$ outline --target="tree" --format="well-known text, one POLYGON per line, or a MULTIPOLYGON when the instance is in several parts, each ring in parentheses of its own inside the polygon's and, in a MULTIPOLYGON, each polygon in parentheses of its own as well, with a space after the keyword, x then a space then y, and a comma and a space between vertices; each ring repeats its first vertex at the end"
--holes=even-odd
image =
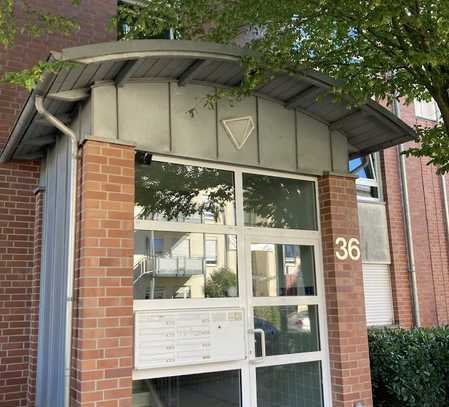
MULTIPOLYGON (((0 0, 0 44, 8 48, 14 46, 17 34, 26 32, 35 37, 48 33, 60 32, 66 34, 70 33, 74 30, 79 29, 79 24, 76 20, 50 12, 43 11, 36 7, 33 7, 28 1, 24 0, 19 1, 15 0, 0 0), (19 16, 23 16, 23 22, 19 24, 19 16)), ((70 3, 75 6, 79 5, 80 0, 70 0, 70 3)))
MULTIPOLYGON (((6 48, 10 48, 14 47, 18 35, 29 35, 35 38, 54 33, 60 33, 64 35, 69 35, 80 28, 79 22, 74 19, 39 9, 31 4, 26 0, 0 0, 0 47, 6 48)), ((17 72, 5 72, 2 77, 3 82, 19 85, 31 90, 42 77, 45 71, 56 71, 62 68, 64 64, 58 61, 38 61, 33 67, 17 72)), ((80 0, 67 0, 67 2, 72 4, 74 7, 79 5, 80 0)))
POLYGON ((223 267, 216 270, 210 274, 207 278, 205 288, 205 298, 216 298, 233 296, 237 296, 237 289, 238 285, 237 282, 237 274, 226 267, 223 267), (231 291, 234 290, 235 292, 231 291))
MULTIPOLYGON (((219 217, 225 214, 227 207, 232 212, 235 207, 234 181, 232 172, 210 168, 160 162, 144 163, 142 159, 147 153, 137 152, 136 157, 135 194, 136 204, 139 208, 138 219, 157 219, 161 217, 169 221, 192 217, 201 217, 211 215, 217 221, 224 221, 219 217)), ((261 175, 245 174, 243 180, 243 202, 245 214, 250 225, 267 227, 309 229, 315 227, 314 186, 312 182, 261 175)), ((234 220, 228 219, 232 224, 234 220)))
POLYGON ((158 162, 147 165, 142 163, 140 159, 143 153, 137 153, 136 158, 135 193, 136 203, 141 209, 139 217, 152 219, 157 216, 161 216, 170 221, 183 217, 187 218, 196 215, 202 216, 209 213, 217 220, 227 206, 234 202, 234 191, 232 175, 230 172, 204 167, 189 166, 158 162))
POLYGON ((340 81, 341 85, 332 90, 334 96, 347 100, 349 104, 359 104, 372 97, 390 102, 394 99, 405 98, 407 102, 417 99, 427 100, 433 97, 441 112, 442 122, 433 129, 418 129, 418 140, 421 146, 409 149, 409 154, 430 157, 430 162, 436 165, 440 172, 448 172, 449 165, 449 2, 445 0, 338 0, 263 0, 145 0, 133 5, 125 5, 120 8, 119 20, 125 23, 124 38, 141 38, 153 35, 172 29, 176 38, 207 40, 229 44, 242 34, 242 28, 246 28, 253 38, 247 46, 256 51, 255 56, 245 60, 246 77, 239 90, 240 94, 246 94, 279 71, 295 73, 299 70, 315 70, 326 74, 340 81))
MULTIPOLYGON (((404 98, 409 102, 416 98, 425 100, 433 97, 441 112, 442 122, 433 129, 418 129, 419 146, 409 150, 410 154, 430 157, 430 162, 436 165, 440 172, 448 172, 449 165, 449 2, 444 0, 305 0, 139 0, 120 4, 118 15, 113 22, 124 39, 157 37, 171 30, 177 39, 209 40, 221 43, 233 43, 246 30, 252 40, 246 45, 256 52, 244 60, 245 78, 239 88, 230 93, 235 96, 245 95, 278 72, 296 73, 300 70, 316 70, 339 80, 341 84, 332 90, 333 95, 353 105, 362 103, 372 97, 390 102, 394 99, 404 98)), ((46 30, 72 30, 76 22, 34 10, 27 14, 32 33, 38 34, 46 30)), ((0 0, 0 43, 10 47, 17 32, 13 0, 0 0)), ((9 76, 8 81, 32 86, 47 67, 44 65, 25 72, 9 76)), ((21 1, 24 10, 32 10, 25 1, 21 1)), ((70 0, 76 4, 80 0, 70 0)))

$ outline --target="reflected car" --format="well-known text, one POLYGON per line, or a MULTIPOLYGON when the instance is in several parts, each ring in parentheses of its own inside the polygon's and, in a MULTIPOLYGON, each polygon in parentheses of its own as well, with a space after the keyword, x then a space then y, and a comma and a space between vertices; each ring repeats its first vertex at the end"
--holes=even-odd
POLYGON ((310 318, 309 316, 308 309, 303 311, 293 313, 288 316, 288 327, 289 331, 304 332, 311 332, 310 318))
POLYGON ((255 317, 254 320, 254 325, 256 329, 262 329, 265 333, 266 336, 276 336, 279 332, 277 328, 267 321, 263 319, 255 317))

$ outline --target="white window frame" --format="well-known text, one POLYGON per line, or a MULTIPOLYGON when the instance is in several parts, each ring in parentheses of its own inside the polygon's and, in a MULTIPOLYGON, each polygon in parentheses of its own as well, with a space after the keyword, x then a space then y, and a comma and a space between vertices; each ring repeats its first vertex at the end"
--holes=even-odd
MULTIPOLYGON (((235 205, 235 225, 180 223, 176 222, 145 220, 135 220, 135 230, 174 231, 178 232, 212 234, 228 234, 235 235, 237 239, 237 261, 239 292, 239 297, 211 298, 171 299, 134 300, 134 312, 148 310, 238 307, 245 309, 247 313, 247 320, 252 322, 252 307, 259 305, 318 305, 320 351, 267 357, 263 363, 258 363, 257 366, 268 366, 276 359, 276 365, 317 361, 321 361, 323 399, 325 407, 331 407, 332 403, 326 303, 325 298, 318 188, 317 178, 291 173, 257 169, 241 166, 233 166, 222 164, 155 154, 152 160, 176 164, 198 166, 230 171, 234 173, 235 205), (311 181, 315 185, 316 230, 302 230, 244 226, 243 185, 243 173, 311 181), (312 245, 314 249, 317 296, 303 296, 259 298, 252 298, 252 279, 250 271, 250 256, 248 250, 249 239, 254 242, 288 244, 312 245)), ((133 380, 173 376, 175 370, 177 375, 233 370, 242 370, 242 398, 244 406, 249 406, 249 399, 254 403, 256 399, 256 388, 250 384, 255 381, 255 366, 250 367, 248 360, 232 362, 142 370, 133 370, 133 380)))
POLYGON ((440 120, 440 116, 441 116, 437 105, 433 97, 430 101, 422 100, 415 99, 414 104, 415 114, 416 118, 432 121, 436 122, 440 120), (431 117, 422 113, 423 108, 423 104, 427 104, 432 106, 429 107, 433 108, 432 116, 431 117))
POLYGON ((218 242, 217 238, 205 237, 204 238, 204 255, 205 261, 207 266, 212 266, 217 265, 217 261, 218 261, 217 257, 218 247, 218 242), (207 250, 208 246, 208 242, 213 242, 215 246, 214 249, 214 257, 208 257, 208 252, 207 250))
POLYGON ((369 188, 373 187, 377 188, 378 193, 378 197, 372 197, 359 195, 359 189, 357 188, 357 197, 358 201, 365 202, 382 202, 383 200, 382 182, 380 160, 380 154, 377 152, 369 154, 368 158, 369 162, 366 166, 371 166, 374 175, 374 179, 365 178, 359 177, 356 180, 356 187, 361 187, 369 188), (375 159, 373 162, 373 155, 375 155, 375 159))

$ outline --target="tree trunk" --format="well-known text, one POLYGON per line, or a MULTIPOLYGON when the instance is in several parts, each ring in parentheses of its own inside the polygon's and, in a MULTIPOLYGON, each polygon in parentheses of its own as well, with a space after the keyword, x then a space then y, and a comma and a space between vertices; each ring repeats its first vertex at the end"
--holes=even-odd
POLYGON ((449 135, 449 97, 448 90, 446 89, 441 88, 439 89, 435 89, 435 91, 431 93, 440 110, 440 111, 444 125, 446 129, 447 134, 449 135))

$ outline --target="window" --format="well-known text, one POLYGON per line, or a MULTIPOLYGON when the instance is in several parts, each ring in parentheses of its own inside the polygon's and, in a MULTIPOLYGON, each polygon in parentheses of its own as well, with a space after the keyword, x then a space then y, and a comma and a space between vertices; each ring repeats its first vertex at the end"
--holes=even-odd
POLYGON ((383 264, 364 263, 362 267, 363 271, 364 291, 365 299, 366 317, 368 326, 381 326, 392 325, 394 321, 394 317, 392 296, 391 279, 389 265, 383 264))
POLYGON ((164 240, 160 238, 155 238, 154 240, 153 238, 154 250, 156 254, 162 254, 164 250, 164 240))
POLYGON ((380 171, 379 160, 379 155, 376 153, 370 155, 364 160, 360 157, 350 160, 349 165, 349 171, 351 172, 358 168, 360 169, 356 172, 357 178, 356 182, 357 190, 357 194, 360 199, 375 200, 380 200, 381 196, 380 179, 379 175, 380 171))
POLYGON ((283 406, 320 407, 324 406, 322 391, 323 385, 321 377, 322 366, 319 361, 296 364, 289 364, 273 367, 261 367, 256 370, 257 390, 257 407, 263 407, 283 406))
POLYGON ((440 112, 438 107, 433 99, 428 101, 415 100, 415 113, 416 117, 434 121, 438 121, 440 117, 440 112))
POLYGON ((265 243, 251 244, 251 258, 253 290, 253 296, 258 297, 295 296, 305 296, 316 295, 316 289, 314 263, 313 246, 286 245, 265 243))
MULTIPOLYGON (((254 327, 265 330, 268 335, 266 335, 266 349, 267 355, 277 355, 320 351, 320 346, 318 322, 318 309, 316 305, 278 305, 276 306, 256 306, 254 312, 254 327)), ((259 336, 256 340, 256 351, 259 355, 261 345, 259 336)))
POLYGON ((136 200, 135 211, 134 286, 134 296, 135 300, 196 299, 231 297, 238 297, 237 248, 237 237, 235 233, 229 233, 223 228, 235 226, 234 172, 206 167, 148 160, 148 156, 143 153, 137 153, 135 189, 136 200))
POLYGON ((137 230, 135 234, 134 275, 134 299, 173 299, 234 297, 238 296, 237 267, 237 258, 236 253, 228 248, 225 241, 234 235, 209 234, 184 232, 137 230), (157 248, 156 242, 164 242, 169 246, 162 250, 152 252, 151 247, 157 248))
POLYGON ((290 229, 317 230, 315 187, 313 182, 301 180, 243 173, 243 193, 245 217, 245 226, 251 226, 290 229))
POLYGON ((228 235, 227 238, 227 243, 229 252, 230 251, 237 251, 237 241, 236 236, 232 235, 228 235))
POLYGON ((205 248, 206 264, 210 265, 214 265, 217 264, 217 240, 206 239, 205 244, 205 248))
POLYGON ((292 264, 293 264, 297 263, 300 258, 300 247, 295 245, 284 245, 283 247, 284 249, 285 263, 292 264))
POLYGON ((135 215, 136 219, 184 223, 207 224, 235 225, 235 212, 234 181, 233 172, 203 167, 153 161, 150 166, 142 161, 143 157, 137 155, 136 172, 136 202, 135 215))
POLYGON ((315 178, 216 164, 208 165, 175 157, 145 156, 137 153, 135 186, 134 309, 139 322, 136 326, 134 402, 142 406, 165 405, 227 406, 231 407, 248 406, 256 397, 260 405, 302 405, 321 407, 329 397, 329 392, 321 378, 329 379, 329 367, 326 352, 323 281, 321 261, 317 261, 321 236, 318 226, 315 178), (265 394, 269 383, 275 383, 279 392, 269 391, 270 397, 265 394), (256 359, 265 361, 256 366, 256 359))
POLYGON ((157 378, 135 381, 133 383, 133 406, 145 407, 162 406, 175 406, 179 407, 202 406, 241 407, 241 375, 239 369, 230 371, 196 374, 157 378))

